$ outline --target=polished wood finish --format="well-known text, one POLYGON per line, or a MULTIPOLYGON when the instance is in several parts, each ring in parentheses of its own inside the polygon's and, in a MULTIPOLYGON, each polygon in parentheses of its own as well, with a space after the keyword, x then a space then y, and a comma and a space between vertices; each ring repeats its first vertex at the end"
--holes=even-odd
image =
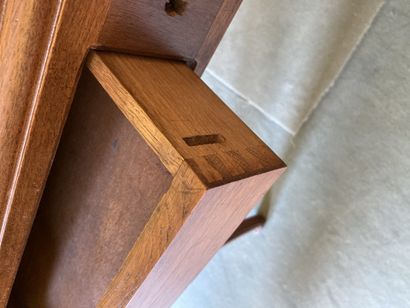
MULTIPOLYGON (((21 3, 19 10, 14 10, 14 6, 5 1, 0 3, 1 30, 0 35, 0 70, 1 74, 0 85, 1 100, 0 131, 5 132, 0 141, 0 162, 2 171, 0 175, 0 187, 10 187, 18 154, 18 141, 21 137, 24 125, 24 116, 28 112, 27 105, 19 104, 20 100, 32 99, 38 87, 39 76, 45 61, 49 38, 48 30, 52 28, 55 17, 53 14, 45 13, 45 11, 56 12, 57 6, 55 2, 50 1, 47 6, 36 5, 28 1, 21 3), (25 18, 27 23, 16 23, 15 18, 25 18), (34 24, 34 20, 40 20, 43 22, 34 24)), ((3 217, 6 211, 6 201, 10 192, 6 189, 0 189, 0 217, 3 217)))
MULTIPOLYGON (((159 211, 168 212, 168 215, 163 214, 155 224, 158 231, 169 222, 176 222, 168 234, 162 236, 162 240, 170 238, 168 246, 149 273, 142 282, 139 274, 141 270, 138 252, 143 243, 137 241, 126 261, 99 306, 103 307, 124 306, 131 295, 129 307, 169 307, 208 262, 224 243, 250 210, 277 178, 283 170, 276 170, 249 178, 229 183, 225 185, 207 190, 200 200, 195 206, 187 204, 182 211, 174 208, 174 218, 170 219, 171 210, 166 208, 167 204, 160 204, 159 211)), ((184 193, 190 195, 194 193, 198 194, 198 187, 192 185, 184 187, 184 193)), ((182 173, 177 178, 183 179, 188 177, 182 173)), ((150 240, 145 237, 147 247, 150 240)), ((180 172, 184 172, 185 162, 180 172)), ((196 184, 193 180, 191 183, 196 184)))
POLYGON ((172 179, 157 157, 122 114, 99 84, 86 69, 80 82, 47 183, 13 290, 13 295, 21 307, 94 307, 117 272, 139 234, 145 225, 163 194, 167 191, 172 179))
POLYGON ((284 170, 285 165, 231 110, 183 63, 105 52, 91 52, 87 65, 104 90, 85 71, 46 188, 39 213, 13 290, 14 300, 21 305, 31 307, 45 306, 58 307, 88 306, 111 307, 169 307, 236 229, 249 211, 284 170), (46 254, 43 247, 52 247, 46 254), (68 291, 64 287, 72 285, 72 289, 68 291))
POLYGON ((97 44, 97 48, 120 50, 131 53, 142 54, 159 57, 165 57, 186 60, 196 66, 197 73, 202 73, 215 50, 224 33, 240 4, 242 0, 193 0, 187 1, 183 11, 178 14, 169 15, 166 11, 166 0, 118 0, 112 2, 103 30, 97 44))
POLYGON ((284 170, 284 163, 253 133, 188 68, 181 63, 100 52, 91 54, 88 64, 92 72, 135 128, 153 149, 174 177, 170 190, 165 194, 100 303, 101 307, 123 306, 129 302, 132 307, 169 306, 218 249, 229 237, 255 203, 284 170), (194 138, 205 142, 196 142, 190 145, 187 138, 194 138), (215 135, 220 138, 208 138, 215 135))
POLYGON ((153 1, 97 0, 82 1, 78 0, 48 0, 44 1, 30 0, 2 0, 0 4, 0 95, 1 99, 0 118, 0 161, 2 169, 0 179, 0 307, 5 305, 33 222, 45 183, 70 106, 82 64, 90 48, 124 50, 136 54, 150 53, 162 57, 184 60, 196 66, 196 72, 201 73, 234 13, 240 0, 199 1, 187 6, 182 15, 170 16, 165 13, 165 4, 157 0, 153 11, 153 1), (168 27, 156 36, 158 26, 142 29, 144 36, 136 35, 133 25, 136 20, 141 25, 161 24, 168 27), (118 32, 129 28, 133 31, 128 31, 123 40, 114 40, 118 32), (141 39, 145 44, 140 48, 138 44, 141 39), (145 37, 152 37, 152 42, 147 41, 145 37), (137 3, 144 5, 136 7, 137 3))
POLYGON ((5 306, 37 209, 40 198, 72 98, 81 66, 90 46, 96 39, 108 8, 109 0, 77 1, 30 1, 8 0, 4 2, 0 44, 1 81, 0 92, 1 101, 0 118, 0 142, 1 146, 0 159, 2 168, 0 184, 1 227, 0 240, 0 307, 5 306))
POLYGON ((90 53, 89 67, 99 81, 128 119, 147 141, 170 172, 174 175, 184 159, 191 167, 208 187, 212 187, 282 167, 282 161, 208 88, 184 63, 105 52, 90 53), (220 139, 198 146, 191 146, 186 142, 186 138, 208 136, 219 135, 220 139))

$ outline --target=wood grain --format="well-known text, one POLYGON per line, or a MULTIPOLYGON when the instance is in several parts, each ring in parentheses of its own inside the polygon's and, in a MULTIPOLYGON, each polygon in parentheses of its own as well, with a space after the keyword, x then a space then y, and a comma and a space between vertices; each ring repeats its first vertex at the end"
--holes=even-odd
POLYGON ((17 305, 32 307, 87 307, 91 306, 110 307, 168 307, 231 235, 256 202, 284 170, 284 163, 260 141, 200 80, 193 72, 181 63, 170 61, 161 61, 106 52, 92 52, 88 65, 105 90, 85 70, 76 96, 42 200, 41 205, 13 290, 13 300, 17 305))
MULTIPOLYGON (((205 192, 205 187, 198 179, 186 163, 183 163, 177 173, 173 180, 170 188, 166 194, 165 194, 130 251, 119 272, 111 283, 104 296, 99 303, 99 307, 112 307, 125 306, 130 300, 134 293, 147 278, 148 275, 164 253, 176 235, 196 204, 200 201, 205 192)), ((163 277, 155 282, 160 285, 163 284, 163 277)), ((171 289, 178 293, 181 291, 170 285, 171 289)), ((191 266, 187 262, 185 266, 191 266)), ((145 307, 136 305, 136 307, 145 307)), ((147 296, 152 297, 152 294, 147 296)))
POLYGON ((0 306, 5 306, 32 224, 46 179, 73 95, 80 69, 91 42, 95 42, 109 5, 109 0, 77 1, 72 0, 60 1, 17 1, 9 0, 4 3, 5 7, 1 30, 0 57, 2 76, 0 90, 2 101, 0 112, 1 125, 6 125, 0 129, 0 141, 1 147, 0 160, 3 167, 0 182, 1 214, 0 253, 0 306))
POLYGON ((92 52, 88 64, 93 73, 120 109, 158 155, 165 166, 174 175, 182 160, 185 160, 208 187, 217 186, 232 181, 284 167, 283 163, 231 110, 183 63, 104 52, 92 52), (192 146, 187 144, 185 138, 195 136, 219 135, 221 142, 192 146))
POLYGON ((0 2, 0 69, 1 73, 0 84, 0 163, 1 167, 0 180, 0 307, 5 306, 23 249, 31 224, 30 205, 24 213, 22 209, 24 203, 19 205, 16 221, 10 218, 14 209, 12 203, 13 193, 13 186, 17 180, 17 171, 28 121, 26 115, 32 112, 41 78, 43 67, 48 54, 48 45, 51 38, 59 4, 54 1, 44 1, 41 5, 36 1, 4 1, 0 2), (25 219, 25 215, 28 226, 26 230, 14 229, 15 235, 6 232, 8 228, 18 226, 25 219))
POLYGON ((169 17, 164 11, 165 3, 161 1, 141 1, 117 0, 110 6, 111 0, 95 0, 89 1, 67 0, 24 1, 2 0, 0 6, 0 86, 1 107, 0 112, 0 162, 3 170, 0 176, 0 266, 0 305, 6 302, 37 207, 73 95, 80 68, 90 47, 106 49, 127 50, 134 53, 176 58, 195 63, 196 56, 202 70, 211 56, 205 46, 216 46, 234 12, 230 10, 226 16, 219 11, 229 3, 240 3, 236 0, 192 1, 182 16, 169 17), (221 22, 215 23, 214 18, 221 22))
POLYGON ((189 0, 182 15, 169 16, 165 11, 166 0, 118 0, 112 2, 105 24, 97 45, 97 49, 121 50, 125 52, 141 55, 146 55, 184 60, 197 65, 196 71, 200 74, 206 66, 240 4, 242 0, 189 0))
MULTIPOLYGON (((204 2, 197 0, 185 10, 182 16, 168 17, 170 27, 157 29, 162 17, 156 17, 158 25, 152 25, 153 17, 164 13, 162 2, 160 11, 156 11, 158 2, 140 1, 146 8, 136 7, 134 1, 116 0, 110 8, 111 0, 61 0, 29 1, 1 0, 0 5, 0 69, 2 73, 0 84, 1 107, 0 112, 0 160, 2 167, 0 178, 0 306, 5 306, 37 208, 65 121, 84 59, 90 48, 125 50, 133 53, 154 55, 179 59, 192 63, 198 62, 197 68, 202 68, 212 54, 206 50, 216 46, 234 12, 222 8, 234 8, 238 0, 204 2), (136 35, 134 24, 139 18, 146 20, 136 22, 151 27, 142 29, 154 39, 138 46, 146 36, 136 35), (115 32, 130 29, 123 38, 115 32), (108 38, 106 45, 98 38, 108 38), (150 45, 159 47, 149 51, 150 45), (108 34, 100 34, 103 28, 108 34), (111 40, 116 44, 108 44, 111 40)), ((272 169, 269 165, 272 161, 265 160, 270 154, 266 147, 251 147, 244 151, 236 149, 215 155, 211 152, 189 158, 162 133, 162 127, 157 123, 159 135, 154 135, 164 139, 147 143, 152 147, 171 150, 173 154, 161 151, 160 160, 168 159, 166 166, 173 176, 185 160, 208 188, 272 169), (239 172, 236 168, 226 165, 241 165, 239 172), (231 171, 237 172, 234 176, 229 176, 231 171)), ((185 139, 202 135, 176 135, 188 146, 185 139)), ((205 148, 203 144, 195 147, 205 148)))
POLYGON ((52 0, 40 5, 34 1, 17 1, 19 5, 12 1, 1 1, 0 6, 0 20, 1 24, 0 41, 0 95, 1 99, 0 120, 0 164, 2 168, 0 175, 0 218, 3 219, 7 208, 7 200, 9 196, 20 147, 19 141, 23 138, 23 128, 26 124, 25 116, 30 110, 30 104, 21 104, 20 101, 32 100, 36 93, 40 79, 41 71, 46 59, 48 45, 51 38, 51 30, 54 26, 58 4, 52 0), (23 18, 26 22, 16 22, 16 18, 23 18), (36 20, 41 20, 41 23, 36 23, 36 20))
MULTIPOLYGON (((267 173, 227 184, 207 191, 197 203, 198 196, 187 198, 182 202, 174 199, 173 194, 164 196, 156 211, 157 216, 151 219, 148 226, 137 241, 118 274, 100 303, 100 307, 128 306, 133 307, 169 307, 224 243, 250 210, 277 178, 283 170, 276 170, 267 173), (172 209, 171 204, 183 206, 183 210, 179 209, 172 209), (145 266, 155 265, 149 269, 149 275, 145 266), (151 239, 160 237, 153 243, 151 239), (141 251, 144 252, 141 260, 141 251)), ((201 184, 195 181, 195 177, 187 164, 183 164, 180 171, 175 178, 174 182, 186 181, 184 186, 184 197, 202 193, 201 184)))
POLYGON ((86 69, 80 82, 47 183, 13 290, 14 296, 22 307, 94 307, 117 272, 152 213, 163 194, 167 191, 172 178, 156 156, 122 114, 91 74, 86 69))
POLYGON ((125 306, 129 301, 130 307, 168 307, 230 236, 256 202, 284 170, 285 164, 231 111, 219 99, 194 73, 181 63, 103 52, 92 52, 87 65, 130 122, 152 148, 174 177, 170 190, 165 194, 122 266, 100 303, 100 307, 125 306))

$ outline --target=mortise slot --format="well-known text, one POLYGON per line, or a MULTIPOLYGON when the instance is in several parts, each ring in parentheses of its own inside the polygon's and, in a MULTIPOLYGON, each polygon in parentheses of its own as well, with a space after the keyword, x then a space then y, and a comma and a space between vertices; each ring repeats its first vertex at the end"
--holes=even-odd
POLYGON ((225 139, 222 135, 218 134, 212 134, 208 135, 199 135, 188 137, 183 138, 183 139, 187 145, 192 146, 196 146, 210 144, 222 143, 226 140, 225 139))
POLYGON ((166 13, 170 16, 183 15, 187 5, 187 2, 186 2, 182 0, 169 0, 165 5, 165 9, 166 13))

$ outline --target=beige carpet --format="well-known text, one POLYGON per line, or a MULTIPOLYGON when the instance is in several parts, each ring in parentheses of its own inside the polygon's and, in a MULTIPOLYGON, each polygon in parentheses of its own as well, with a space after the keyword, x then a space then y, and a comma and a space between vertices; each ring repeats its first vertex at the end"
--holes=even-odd
POLYGON ((288 170, 264 201, 270 208, 267 225, 259 234, 250 233, 223 247, 177 302, 174 308, 326 308, 330 307, 353 308, 410 307, 410 98, 410 0, 390 0, 384 5, 367 33, 336 82, 294 139, 295 147, 288 159, 288 170))
POLYGON ((251 105, 263 112, 270 121, 274 122, 292 135, 295 135, 303 123, 335 80, 369 27, 384 1, 380 0, 301 0, 293 1, 271 0, 245 0, 222 41, 208 68, 208 73, 220 79, 251 105))

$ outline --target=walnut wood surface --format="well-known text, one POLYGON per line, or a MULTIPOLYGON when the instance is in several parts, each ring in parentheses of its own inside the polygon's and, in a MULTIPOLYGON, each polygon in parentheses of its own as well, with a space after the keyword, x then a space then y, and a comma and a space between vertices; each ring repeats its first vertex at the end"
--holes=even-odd
POLYGON ((284 163, 260 141, 200 80, 192 71, 179 62, 165 61, 105 52, 91 52, 88 66, 105 91, 85 71, 46 187, 39 211, 13 291, 13 301, 19 305, 31 307, 87 307, 91 306, 112 307, 168 307, 231 235, 256 202, 284 170, 284 163))
POLYGON ((181 15, 169 16, 165 9, 165 0, 118 0, 112 2, 104 27, 98 42, 98 48, 121 50, 133 53, 187 60, 197 62, 196 71, 200 74, 204 70, 214 51, 240 4, 242 0, 192 0, 186 1, 186 7, 181 15))
MULTIPOLYGON (((169 251, 169 247, 194 208, 198 204, 205 193, 205 188, 186 163, 183 163, 176 174, 169 190, 163 197, 132 248, 119 271, 99 303, 98 307, 125 307, 138 289, 147 279, 151 280, 152 271, 169 251)), ((155 277, 152 284, 162 286, 159 290, 155 288, 146 293, 142 291, 142 296, 136 295, 138 300, 146 297, 145 304, 132 304, 131 307, 155 307, 155 298, 164 296, 163 300, 170 306, 174 302, 174 297, 179 295, 187 285, 183 282, 179 284, 167 284, 166 278, 169 274, 168 270, 175 265, 172 256, 168 263, 160 265, 161 277, 155 277), (159 294, 153 293, 153 291, 159 291, 159 294), (164 294, 165 290, 170 294, 164 294)), ((185 272, 198 271, 200 265, 185 259, 186 263, 176 271, 185 272)))
POLYGON ((185 205, 183 209, 169 209, 174 200, 162 199, 157 211, 158 215, 155 220, 150 220, 149 225, 136 243, 116 278, 100 303, 100 307, 128 306, 129 307, 170 307, 176 299, 225 242, 238 226, 249 211, 284 170, 276 170, 207 190, 198 203, 194 202, 201 190, 198 182, 194 181, 188 166, 184 163, 174 181, 181 182, 190 179, 189 185, 184 185, 185 205), (145 255, 150 253, 156 258, 160 255, 159 259, 149 260, 157 262, 146 277, 140 275, 145 268, 140 259, 140 250, 146 251, 145 255), (151 245, 152 238, 161 234, 161 245, 151 245), (171 226, 164 233, 163 229, 166 225, 171 226), (167 246, 164 252, 164 245, 164 241, 167 246))
POLYGON ((231 110, 183 63, 105 52, 91 52, 88 64, 93 73, 128 119, 147 141, 154 150, 171 173, 175 173, 184 159, 208 187, 218 186, 225 183, 283 167, 283 163, 231 110), (186 143, 186 138, 194 136, 200 137, 214 135, 220 136, 220 140, 213 143, 196 146, 191 146, 186 143))
POLYGON ((256 202, 284 170, 284 163, 234 115, 202 81, 181 63, 103 52, 92 52, 87 65, 130 122, 157 154, 166 168, 175 176, 170 189, 163 197, 98 306, 104 307, 123 306, 129 302, 131 307, 168 307, 230 236, 256 202))
POLYGON ((15 299, 23 307, 94 307, 119 269, 122 263, 161 197, 167 190, 170 184, 171 176, 148 146, 122 114, 91 74, 85 70, 78 89, 42 199, 13 290, 15 299))
POLYGON ((0 219, 1 223, 0 240, 0 307, 5 306, 37 209, 40 198, 72 98, 80 69, 89 47, 96 39, 108 8, 109 0, 68 1, 5 0, 1 27, 0 50, 1 83, 0 90, 1 103, 0 114, 0 160, 2 168, 0 184, 0 219))
MULTIPOLYGON (((1 102, 0 125, 0 131, 5 133, 0 140, 0 162, 2 171, 0 175, 0 187, 10 187, 14 168, 18 153, 18 141, 21 137, 22 132, 21 128, 24 124, 24 117, 28 110, 28 106, 24 104, 18 104, 19 100, 30 99, 34 94, 38 85, 38 79, 45 59, 49 36, 47 30, 52 27, 58 5, 53 1, 48 1, 47 6, 37 4, 33 1, 22 2, 19 10, 13 11, 14 6, 3 0, 0 4, 0 20, 1 24, 0 33, 0 70, 1 74, 0 83, 1 102), (14 22, 16 18, 21 18, 20 14, 24 14, 24 18, 31 21, 38 20, 43 21, 33 26, 28 21, 27 24, 14 22)), ((3 189, 0 193, 0 217, 3 217, 6 210, 7 190, 3 189)))
POLYGON ((196 68, 197 73, 201 73, 224 32, 240 1, 228 0, 196 1, 186 9, 182 16, 164 16, 165 2, 155 1, 95 0, 84 1, 76 0, 0 0, 0 7, 0 161, 2 170, 0 179, 0 307, 5 305, 37 208, 73 96, 80 69, 88 50, 92 48, 123 50, 137 54, 151 53, 156 56, 179 59, 198 64, 196 68), (143 32, 135 32, 135 23, 149 27, 136 29, 143 32), (106 46, 100 38, 112 43, 106 46), (147 34, 151 41, 146 41, 147 34), (145 43, 139 46, 141 40, 145 43))

